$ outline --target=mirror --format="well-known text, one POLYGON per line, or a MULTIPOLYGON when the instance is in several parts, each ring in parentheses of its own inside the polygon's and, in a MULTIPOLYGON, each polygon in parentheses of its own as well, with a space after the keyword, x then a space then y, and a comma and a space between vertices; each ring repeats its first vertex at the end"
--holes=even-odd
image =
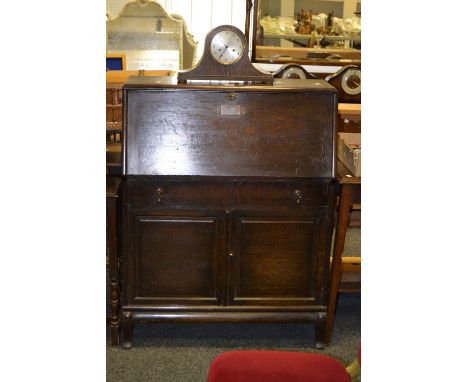
POLYGON ((329 66, 360 65, 361 55, 361 37, 360 0, 256 0, 254 7, 253 24, 252 61, 258 63, 273 63, 277 64, 294 63, 305 65, 325 65, 329 66))
POLYGON ((158 2, 146 0, 137 0, 126 3, 117 17, 107 21, 107 54, 125 54, 127 70, 146 70, 163 69, 174 70, 190 68, 194 63, 197 44, 187 30, 187 26, 183 18, 177 14, 169 14, 158 2))

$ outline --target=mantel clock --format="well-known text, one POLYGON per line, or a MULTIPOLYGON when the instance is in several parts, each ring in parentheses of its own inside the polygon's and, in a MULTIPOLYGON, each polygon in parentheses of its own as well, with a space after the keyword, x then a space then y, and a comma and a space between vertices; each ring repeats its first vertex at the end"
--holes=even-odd
POLYGON ((200 80, 203 81, 236 81, 249 82, 272 83, 274 78, 269 74, 259 71, 252 64, 248 56, 248 44, 245 35, 236 27, 229 25, 221 25, 210 31, 205 39, 204 52, 198 64, 189 70, 178 71, 178 81, 183 82, 200 80))
POLYGON ((348 65, 343 67, 335 73, 325 78, 325 80, 335 87, 338 91, 338 101, 344 103, 361 103, 361 70, 358 66, 354 65, 348 65))

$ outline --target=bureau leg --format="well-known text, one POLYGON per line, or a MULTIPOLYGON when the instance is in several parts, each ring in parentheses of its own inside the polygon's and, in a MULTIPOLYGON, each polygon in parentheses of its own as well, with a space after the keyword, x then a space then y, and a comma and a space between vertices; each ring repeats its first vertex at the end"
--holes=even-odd
POLYGON ((315 323, 315 348, 319 349, 323 349, 324 348, 326 344, 325 339, 326 330, 327 314, 326 312, 320 312, 322 313, 317 313, 317 319, 315 323))
POLYGON ((117 280, 111 280, 111 318, 110 322, 111 338, 111 346, 119 346, 120 319, 120 297, 119 299, 120 294, 119 281, 117 280))
POLYGON ((132 347, 133 341, 133 322, 132 313, 130 312, 123 312, 122 317, 122 347, 125 349, 129 349, 132 347))

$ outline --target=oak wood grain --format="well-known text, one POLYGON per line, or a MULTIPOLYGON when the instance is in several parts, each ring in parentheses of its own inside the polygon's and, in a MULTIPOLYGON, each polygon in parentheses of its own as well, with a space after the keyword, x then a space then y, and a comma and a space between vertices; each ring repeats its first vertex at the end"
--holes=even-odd
POLYGON ((178 84, 169 78, 132 78, 123 88, 123 118, 124 135, 123 150, 124 172, 122 187, 122 300, 123 347, 132 347, 133 321, 213 322, 313 322, 316 327, 316 346, 323 347, 329 286, 329 258, 336 192, 335 171, 335 144, 337 109, 336 90, 322 80, 297 80, 275 81, 272 85, 178 84))

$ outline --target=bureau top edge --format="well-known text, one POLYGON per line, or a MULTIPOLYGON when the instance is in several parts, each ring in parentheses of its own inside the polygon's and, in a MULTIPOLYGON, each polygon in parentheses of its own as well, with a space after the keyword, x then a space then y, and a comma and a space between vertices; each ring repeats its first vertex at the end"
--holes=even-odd
POLYGON ((170 90, 197 90, 212 91, 273 92, 277 91, 282 92, 297 92, 337 94, 337 90, 331 85, 323 79, 308 79, 304 80, 298 79, 275 79, 273 84, 253 83, 246 82, 240 83, 226 82, 222 83, 218 81, 214 82, 196 82, 178 83, 176 77, 136 76, 130 76, 127 82, 123 87, 124 90, 134 89, 159 90, 163 89, 170 90))

